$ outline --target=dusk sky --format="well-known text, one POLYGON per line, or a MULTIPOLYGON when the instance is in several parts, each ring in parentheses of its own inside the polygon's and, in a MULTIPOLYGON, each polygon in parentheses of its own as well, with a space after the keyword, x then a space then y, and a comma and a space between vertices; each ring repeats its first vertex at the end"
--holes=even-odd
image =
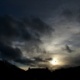
POLYGON ((63 67, 69 67, 80 66, 80 0, 0 0, 0 60, 5 60, 23 69, 27 69, 28 67, 35 68, 43 68, 47 67, 51 69, 57 69, 63 67))

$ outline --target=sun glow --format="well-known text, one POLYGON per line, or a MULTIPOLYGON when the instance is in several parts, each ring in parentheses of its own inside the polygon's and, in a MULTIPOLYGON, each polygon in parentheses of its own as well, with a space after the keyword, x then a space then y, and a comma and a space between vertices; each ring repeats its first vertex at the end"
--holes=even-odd
POLYGON ((56 58, 53 59, 49 62, 53 65, 58 65, 59 63, 58 59, 56 58))
POLYGON ((53 66, 60 66, 64 65, 64 62, 60 56, 55 56, 52 58, 53 59, 48 62, 53 66))

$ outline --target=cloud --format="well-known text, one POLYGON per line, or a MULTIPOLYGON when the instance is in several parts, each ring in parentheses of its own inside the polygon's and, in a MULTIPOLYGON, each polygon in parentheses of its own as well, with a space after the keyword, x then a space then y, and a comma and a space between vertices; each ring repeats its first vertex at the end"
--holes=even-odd
POLYGON ((22 57, 23 58, 16 59, 13 61, 24 65, 26 65, 30 66, 32 64, 36 64, 34 63, 36 62, 31 59, 26 58, 22 57))
POLYGON ((22 64, 29 66, 30 65, 38 64, 38 62, 44 62, 44 60, 43 59, 38 57, 37 56, 40 56, 38 55, 42 54, 44 50, 40 50, 42 49, 39 47, 42 42, 41 37, 47 36, 47 35, 51 34, 51 31, 55 31, 52 28, 40 19, 35 17, 31 17, 30 19, 25 18, 27 19, 20 19, 22 20, 14 18, 11 16, 5 15, 7 16, 4 16, 0 17, 0 27, 1 25, 0 30, 0 58, 4 60, 6 60, 10 62, 11 61, 22 64), (35 56, 37 57, 34 58, 35 56))
POLYGON ((35 62, 46 62, 50 60, 52 60, 52 58, 47 58, 43 57, 45 58, 35 57, 33 58, 35 62))
POLYGON ((21 57, 22 55, 21 51, 19 50, 21 49, 16 48, 12 48, 12 47, 7 45, 3 43, 0 43, 0 56, 2 59, 9 60, 14 60, 21 57))
POLYGON ((14 18, 10 16, 4 16, 0 18, 0 43, 0 52, 1 58, 8 60, 13 60, 15 62, 23 64, 27 66, 34 67, 44 67, 49 66, 51 65, 46 63, 50 61, 51 60, 56 56, 54 55, 58 55, 63 56, 59 58, 63 58, 60 60, 66 63, 65 64, 64 67, 66 65, 70 66, 79 65, 79 57, 76 57, 79 55, 80 43, 80 27, 79 18, 80 14, 79 10, 79 5, 74 5, 74 2, 71 6, 71 4, 64 3, 66 4, 59 5, 54 12, 50 12, 52 13, 51 17, 44 22, 44 21, 39 18, 31 16, 30 18, 26 18, 18 19, 14 17, 14 18), (71 50, 74 50, 70 55, 69 50, 63 50, 65 47, 65 45, 69 45, 71 50), (50 26, 47 24, 45 23, 48 23, 52 26, 50 26))

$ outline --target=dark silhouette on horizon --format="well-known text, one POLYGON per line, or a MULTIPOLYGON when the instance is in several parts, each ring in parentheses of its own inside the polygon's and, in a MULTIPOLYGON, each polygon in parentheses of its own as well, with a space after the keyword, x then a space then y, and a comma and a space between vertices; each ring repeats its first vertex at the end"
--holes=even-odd
POLYGON ((32 69, 29 68, 29 70, 25 71, 16 67, 16 66, 11 64, 6 61, 5 62, 1 61, 0 62, 0 76, 1 80, 9 79, 8 80, 10 79, 11 80, 19 79, 17 80, 44 80, 42 79, 47 80, 63 80, 67 79, 67 80, 71 79, 72 80, 74 77, 75 79, 76 80, 80 78, 79 75, 80 77, 79 73, 80 75, 80 67, 67 68, 65 69, 63 68, 58 70, 52 71, 51 72, 48 68, 40 69, 42 68, 38 69, 40 68, 32 69))

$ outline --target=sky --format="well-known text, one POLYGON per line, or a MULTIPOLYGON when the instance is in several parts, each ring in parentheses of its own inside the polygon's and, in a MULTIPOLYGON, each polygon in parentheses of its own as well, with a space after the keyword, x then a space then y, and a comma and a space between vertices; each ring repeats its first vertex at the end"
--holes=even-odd
POLYGON ((78 0, 0 0, 0 41, 0 60, 5 60, 23 69, 28 69, 28 67, 33 68, 43 68, 47 67, 50 69, 58 69, 62 67, 67 68, 65 67, 69 67, 80 66, 80 1, 78 0))

